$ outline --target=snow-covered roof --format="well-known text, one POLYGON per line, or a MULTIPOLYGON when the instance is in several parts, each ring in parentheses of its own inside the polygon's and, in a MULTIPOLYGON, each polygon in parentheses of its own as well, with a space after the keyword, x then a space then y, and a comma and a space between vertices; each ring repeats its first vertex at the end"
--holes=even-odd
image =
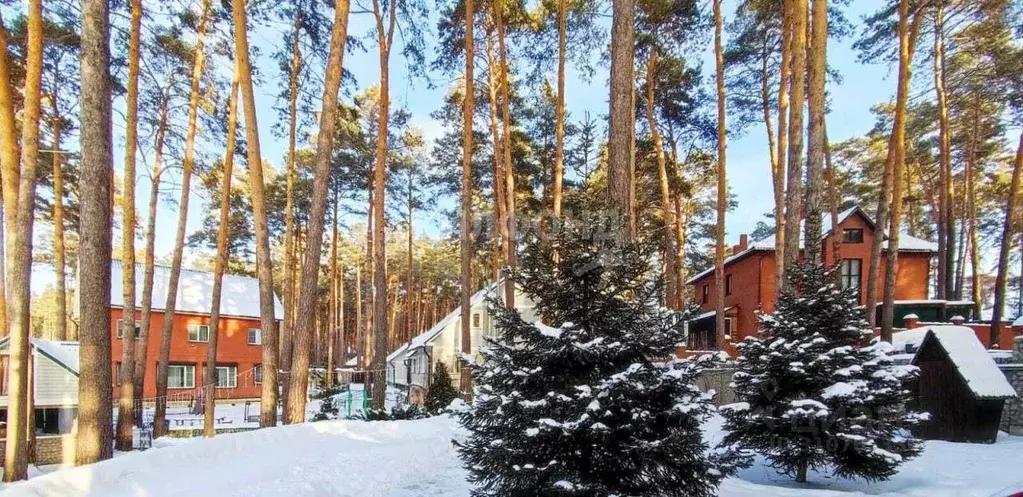
MULTIPOLYGON (((1015 397, 1016 393, 972 329, 964 326, 943 325, 925 327, 924 342, 935 340, 945 351, 960 375, 977 398, 999 399, 1015 397)), ((920 353, 919 349, 912 363, 917 364, 920 353)))
MULTIPOLYGON (((258 279, 251 277, 225 274, 223 277, 220 313, 224 316, 260 319, 258 279)), ((209 272, 182 268, 177 291, 176 312, 199 314, 209 314, 211 309, 214 274, 209 272)), ((152 304, 152 310, 164 310, 166 304, 171 268, 165 265, 156 265, 154 269, 152 304)), ((123 307, 122 262, 114 259, 111 264, 111 307, 123 307)), ((144 265, 140 263, 135 265, 136 291, 136 307, 141 305, 143 291, 144 265)), ((282 306, 275 294, 274 299, 275 318, 283 319, 284 311, 282 306)))
MULTIPOLYGON (((933 252, 937 250, 936 243, 915 237, 904 233, 900 233, 899 251, 910 251, 933 252)), ((724 266, 745 256, 754 251, 775 251, 775 236, 773 234, 760 241, 750 242, 746 249, 727 257, 724 261, 724 266)), ((838 214, 838 224, 842 223, 855 213, 859 213, 873 226, 872 219, 858 206, 853 206, 838 214)), ((832 230, 830 214, 823 214, 822 219, 822 229, 823 237, 829 236, 832 230)), ((690 284, 707 275, 713 273, 714 268, 712 267, 689 278, 686 283, 690 284)), ((799 248, 803 248, 803 225, 801 221, 799 248)))
MULTIPOLYGON (((30 338, 30 344, 36 351, 48 357, 59 365, 63 367, 76 376, 80 374, 79 349, 79 342, 73 341, 56 341, 37 338, 30 338)), ((6 348, 9 340, 9 335, 0 339, 0 348, 6 348)))
MULTIPOLYGON (((461 310, 461 306, 457 306, 454 310, 437 323, 427 331, 415 337, 409 342, 403 345, 387 356, 387 361, 389 362, 397 358, 402 351, 407 351, 406 357, 411 354, 414 350, 425 346, 439 335, 447 326, 460 317, 461 310)), ((487 284, 470 298, 470 307, 475 306, 484 301, 488 293, 492 294, 497 291, 504 280, 503 278, 495 282, 487 284)))

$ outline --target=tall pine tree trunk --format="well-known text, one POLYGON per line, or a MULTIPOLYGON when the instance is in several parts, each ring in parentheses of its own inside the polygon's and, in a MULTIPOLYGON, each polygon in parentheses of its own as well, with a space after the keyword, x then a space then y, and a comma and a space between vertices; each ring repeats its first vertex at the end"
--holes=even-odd
POLYGON ((0 336, 8 335, 7 278, 8 257, 12 256, 11 237, 5 233, 14 233, 17 204, 17 186, 20 167, 18 155, 17 128, 14 111, 13 90, 10 83, 11 79, 8 56, 9 33, 0 15, 0 195, 2 202, 0 216, 0 249, 0 309, 0 336))
POLYGON ((122 286, 123 290, 122 331, 122 349, 118 406, 118 421, 115 447, 122 452, 133 449, 133 431, 135 411, 134 393, 135 325, 136 304, 135 257, 135 239, 136 217, 135 202, 136 162, 138 107, 139 54, 141 33, 142 0, 131 0, 131 27, 128 58, 129 69, 126 108, 125 152, 124 163, 122 205, 122 286))
MULTIPOLYGON (((48 338, 59 340, 68 340, 68 323, 66 281, 66 250, 64 224, 64 197, 65 191, 63 175, 63 155, 61 151, 62 137, 62 120, 57 109, 58 96, 55 88, 51 104, 53 114, 51 127, 53 135, 52 147, 53 169, 53 251, 55 274, 56 304, 57 334, 48 338)), ((0 304, 4 309, 0 322, 6 322, 6 305, 0 304)), ((0 295, 4 295, 3 290, 3 285, 0 285, 0 295)))
POLYGON ((205 40, 211 0, 203 0, 201 16, 199 20, 192 72, 188 116, 182 172, 181 193, 178 208, 178 222, 167 288, 166 303, 163 316, 156 384, 156 405, 154 417, 154 437, 166 435, 166 400, 170 347, 177 301, 177 293, 180 277, 186 231, 191 179, 195 157, 195 138, 197 131, 200 87, 205 57, 205 40))
MULTIPOLYGON (((42 0, 30 0, 28 4, 24 99, 21 121, 21 167, 17 193, 17 209, 8 213, 16 216, 15 229, 7 234, 11 237, 8 272, 9 334, 9 378, 8 383, 7 438, 3 480, 9 482, 27 478, 28 447, 27 438, 34 416, 30 409, 30 387, 28 373, 30 357, 30 326, 31 266, 36 177, 39 143, 43 38, 42 0)), ((89 397, 82 400, 81 409, 86 412, 87 421, 95 421, 90 416, 98 406, 99 399, 89 397)), ((102 345, 101 341, 97 344, 83 344, 82 359, 97 346, 102 345)), ((95 424, 89 423, 85 430, 96 429, 95 424)), ((94 164, 86 164, 83 155, 83 169, 94 164)), ((89 248, 83 243, 82 250, 89 248)), ((109 334, 106 343, 109 348, 109 334)))
POLYGON ((814 0, 812 8, 812 32, 809 49, 808 71, 809 75, 808 94, 808 118, 806 194, 805 193, 806 213, 804 243, 806 255, 804 260, 819 264, 824 262, 824 249, 822 243, 822 216, 824 211, 823 192, 825 185, 824 178, 826 141, 824 131, 826 108, 825 96, 827 37, 827 0, 814 0))
POLYGON ((647 64, 646 112, 648 125, 653 142, 656 156, 658 172, 658 182, 660 194, 660 206, 663 217, 662 250, 664 255, 665 275, 665 303, 668 308, 678 308, 676 300, 678 282, 676 267, 678 263, 676 260, 675 237, 673 232, 675 227, 674 211, 671 202, 671 196, 663 141, 657 126, 655 115, 655 81, 658 56, 656 52, 652 52, 649 56, 647 64))
POLYGON ((151 188, 149 196, 145 242, 145 253, 140 332, 136 346, 133 375, 134 395, 139 412, 141 411, 147 367, 148 349, 152 308, 152 301, 155 266, 155 237, 157 210, 160 186, 160 180, 163 170, 163 152, 167 127, 169 98, 164 96, 161 101, 155 140, 154 161, 151 177, 151 188))
MULTIPOLYGON (((800 220, 804 217, 802 184, 803 180, 803 107, 805 96, 807 29, 807 0, 792 0, 790 27, 791 59, 791 104, 789 108, 786 204, 784 263, 786 273, 799 261, 800 220)), ((783 281, 783 288, 790 288, 789 281, 783 281)))
POLYGON ((725 331, 725 281, 724 266, 725 244, 725 216, 727 204, 726 159, 726 121, 724 69, 722 32, 723 18, 721 11, 721 0, 714 0, 713 5, 715 26, 714 31, 717 103, 717 184, 716 205, 715 276, 716 344, 719 349, 724 350, 726 336, 725 331))
MULTIPOLYGON (((302 6, 297 4, 291 42, 292 54, 289 72, 289 107, 288 154, 287 163, 284 250, 285 262, 283 280, 284 319, 280 332, 281 353, 280 358, 282 371, 290 371, 292 357, 295 311, 295 278, 296 264, 294 218, 294 185, 296 170, 296 159, 297 109, 299 85, 298 80, 302 62, 300 44, 300 38, 302 26, 302 6)), ((280 378, 282 390, 288 392, 289 373, 280 378)), ((288 411, 288 397, 282 396, 283 411, 288 411)))
POLYGON ((217 375, 216 361, 218 348, 220 309, 224 273, 228 262, 228 238, 230 230, 230 216, 231 192, 236 141, 238 85, 238 72, 236 67, 230 95, 228 116, 227 139, 221 188, 221 198, 213 286, 211 296, 211 308, 209 324, 209 341, 207 345, 207 354, 203 377, 204 393, 204 414, 203 437, 212 438, 215 434, 216 389, 220 379, 217 375))
POLYGON ((776 168, 772 171, 773 189, 775 204, 775 269, 774 280, 776 293, 780 292, 785 287, 786 231, 785 193, 788 126, 787 122, 789 105, 788 84, 791 72, 791 22, 792 0, 782 0, 782 20, 781 25, 782 39, 781 44, 782 51, 779 69, 777 151, 775 160, 776 168))
POLYGON ((556 107, 555 112, 555 158, 553 184, 553 214, 556 219, 561 217, 562 206, 564 166, 564 145, 565 95, 567 20, 567 0, 558 0, 558 66, 556 107))
MULTIPOLYGON (((504 185, 506 189, 505 198, 507 205, 505 212, 507 224, 507 234, 505 245, 506 265, 512 269, 517 268, 517 218, 515 200, 515 174, 511 151, 512 147, 510 107, 510 90, 509 67, 505 37, 504 12, 504 2, 502 0, 497 3, 500 7, 495 9, 495 22, 497 30, 501 86, 502 124, 503 165, 505 177, 504 185)), ((513 282, 505 280, 505 305, 510 308, 514 307, 515 297, 515 286, 513 282)))
MULTIPOLYGON (((81 185, 89 185, 80 194, 79 296, 80 308, 80 344, 79 353, 80 369, 75 463, 79 465, 94 463, 112 457, 112 387, 110 321, 111 231, 112 153, 108 2, 104 0, 84 0, 82 4, 83 20, 81 34, 81 185)), ((8 433, 17 432, 8 425, 8 433)))
POLYGON ((246 147, 255 238, 257 275, 259 282, 261 329, 263 347, 262 362, 262 386, 260 408, 260 427, 275 426, 277 421, 278 353, 277 317, 274 313, 274 300, 265 193, 262 164, 247 35, 247 21, 245 9, 245 0, 232 0, 232 14, 234 26, 235 53, 245 121, 246 147))
POLYGON ((608 200, 612 215, 619 219, 623 228, 623 238, 631 240, 634 235, 629 228, 633 224, 630 217, 632 154, 632 142, 634 138, 634 94, 634 40, 635 4, 634 0, 613 0, 610 73, 609 138, 607 148, 608 175, 607 182, 608 200))
MULTIPOLYGON (((474 41, 473 36, 475 17, 473 0, 466 0, 465 5, 466 12, 465 21, 465 56, 466 62, 464 76, 465 87, 463 91, 462 168, 460 240, 460 297, 461 317, 460 322, 461 344, 461 353, 465 355, 471 354, 470 308, 472 265, 471 209, 472 185, 473 126, 474 100, 474 41)), ((463 397, 468 398, 472 384, 468 362, 460 362, 460 391, 463 397)))
POLYGON ((498 235, 495 239, 495 251, 500 254, 494 269, 494 277, 495 281, 499 280, 501 267, 508 260, 506 249, 510 246, 507 242, 508 236, 508 227, 506 215, 507 208, 504 165, 502 161, 503 157, 503 148, 498 122, 499 107, 497 94, 498 76, 497 62, 493 54, 493 34, 488 32, 486 38, 486 51, 488 74, 488 82, 490 117, 490 126, 492 141, 494 168, 493 184, 495 223, 498 235))
POLYGON ((939 169, 938 220, 937 289, 936 295, 939 300, 948 298, 952 292, 955 229, 954 231, 953 194, 949 114, 944 69, 944 6, 942 2, 937 2, 934 23, 934 83, 938 106, 939 138, 939 169))
MULTIPOLYGON (((311 345, 318 281, 330 170, 330 163, 337 120, 338 94, 342 75, 343 61, 347 38, 349 4, 348 0, 340 0, 336 5, 323 92, 316 152, 314 162, 313 194, 306 236, 308 241, 305 248, 300 282, 297 314, 292 338, 294 342, 288 390, 286 418, 288 423, 304 423, 308 384, 309 354, 311 345)), ((386 122, 379 131, 386 140, 386 122)), ((386 108, 382 102, 382 114, 386 115, 386 108)))
POLYGON ((1006 290, 1008 275, 1009 257, 1016 225, 1018 221, 1017 206, 1019 200, 1021 171, 1023 171, 1023 134, 1021 134, 1019 144, 1016 153, 1005 212, 1005 219, 1002 230, 995 286, 994 303, 991 325, 991 348, 999 348, 1003 311, 1006 304, 1006 290))

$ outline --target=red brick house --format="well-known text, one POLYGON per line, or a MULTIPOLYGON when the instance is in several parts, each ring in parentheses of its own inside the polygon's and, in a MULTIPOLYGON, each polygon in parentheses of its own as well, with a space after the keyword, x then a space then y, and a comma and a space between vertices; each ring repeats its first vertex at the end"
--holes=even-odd
MULTIPOLYGON (((773 312, 776 291, 774 279, 775 265, 774 236, 758 242, 749 243, 747 235, 741 235, 739 243, 725 261, 725 330, 730 342, 738 342, 755 333, 757 326, 757 311, 773 312)), ((830 216, 825 216, 824 229, 824 262, 829 266, 836 263, 832 243, 835 237, 842 237, 840 269, 843 286, 860 288, 860 303, 866 300, 867 264, 875 234, 875 223, 860 207, 853 207, 841 213, 838 219, 838 229, 831 229, 830 216)), ((902 233, 900 237, 899 258, 895 288, 895 300, 923 300, 928 298, 930 263, 937 244, 902 233)), ((687 282, 694 298, 703 313, 689 325, 689 341, 687 345, 690 349, 715 349, 714 336, 716 282, 713 267, 690 278, 687 282)), ((882 259, 877 298, 881 301, 884 282, 885 264, 882 259)))
MULTIPOLYGON (((224 275, 221 301, 217 358, 218 398, 258 398, 260 394, 262 352, 260 324, 258 280, 246 276, 224 275)), ((203 372, 210 333, 209 322, 212 298, 213 273, 182 269, 178 289, 170 346, 168 395, 184 398, 194 395, 202 384, 203 372)), ((158 359, 170 271, 170 266, 156 265, 154 275, 153 296, 144 390, 144 397, 151 400, 156 394, 156 363, 158 359)), ((117 380, 122 353, 120 327, 123 309, 122 264, 114 260, 111 269, 111 321, 112 357, 114 372, 114 396, 118 395, 117 380)), ((139 263, 136 267, 136 309, 141 307, 144 266, 139 263)), ((283 317, 283 308, 275 296, 275 316, 283 317)), ((141 310, 136 310, 136 335, 141 325, 141 310)))

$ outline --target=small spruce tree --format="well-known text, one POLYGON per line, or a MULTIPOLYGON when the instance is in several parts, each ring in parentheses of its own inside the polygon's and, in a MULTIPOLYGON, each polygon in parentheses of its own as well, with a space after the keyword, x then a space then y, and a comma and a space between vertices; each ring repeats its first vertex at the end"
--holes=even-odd
POLYGON ((483 360, 471 367, 476 388, 473 405, 457 414, 470 436, 456 443, 476 496, 599 496, 615 495, 710 496, 730 468, 732 452, 711 453, 701 436, 701 423, 712 410, 709 396, 693 385, 698 365, 674 360, 675 346, 681 342, 682 320, 657 304, 658 283, 648 280, 650 252, 638 245, 624 245, 566 225, 545 244, 532 243, 526 248, 521 270, 509 276, 534 303, 537 316, 554 327, 526 322, 518 312, 491 301, 499 337, 480 348, 483 360))
POLYGON ((458 392, 453 386, 451 378, 447 369, 443 362, 437 362, 428 392, 424 402, 425 409, 432 414, 437 414, 446 408, 458 397, 458 392))
POLYGON ((893 366, 890 356, 891 344, 875 340, 858 304, 858 289, 840 289, 834 282, 834 274, 817 265, 802 264, 789 274, 795 291, 779 295, 774 314, 760 316, 762 331, 759 337, 749 337, 738 346, 741 353, 732 385, 740 402, 720 408, 726 419, 724 445, 762 453, 775 470, 805 483, 808 470, 829 470, 838 477, 883 480, 895 474, 899 465, 920 453, 923 445, 906 430, 926 416, 906 409, 909 393, 904 382, 917 373, 913 366, 893 366))

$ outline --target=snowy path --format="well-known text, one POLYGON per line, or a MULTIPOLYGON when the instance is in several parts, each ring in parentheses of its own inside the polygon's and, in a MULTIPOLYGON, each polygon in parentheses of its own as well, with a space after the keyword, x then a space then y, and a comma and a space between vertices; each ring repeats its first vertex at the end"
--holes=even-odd
MULTIPOLYGON (((452 419, 442 417, 419 421, 381 422, 336 421, 305 424, 219 436, 212 440, 195 439, 141 453, 126 454, 93 466, 63 469, 4 489, 0 497, 408 497, 467 497, 468 491, 463 470, 450 442, 457 429, 452 419)), ((719 492, 722 497, 859 497, 863 496, 958 497, 1006 496, 1008 490, 1023 491, 1023 474, 1018 468, 1023 452, 1023 437, 1002 436, 994 445, 929 442, 923 456, 909 463, 891 481, 871 484, 858 480, 832 479, 822 474, 812 474, 811 482, 802 487, 758 464, 723 482, 719 492)), ((710 439, 719 434, 719 418, 706 424, 710 439)))

